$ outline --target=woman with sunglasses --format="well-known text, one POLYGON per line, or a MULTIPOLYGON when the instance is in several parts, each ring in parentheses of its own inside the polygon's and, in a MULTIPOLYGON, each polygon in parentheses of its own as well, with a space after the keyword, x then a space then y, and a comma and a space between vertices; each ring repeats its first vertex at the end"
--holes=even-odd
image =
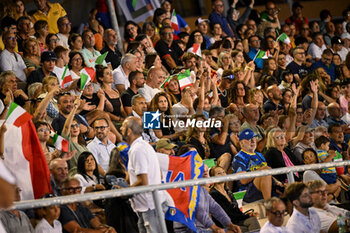
MULTIPOLYGON (((257 217, 260 213, 252 212, 246 214, 242 213, 242 212, 239 208, 237 201, 234 196, 233 193, 226 188, 225 181, 220 183, 215 183, 211 189, 210 194, 215 201, 219 204, 230 218, 232 222, 240 227, 242 232, 254 232, 260 230, 260 225, 258 221, 257 217)), ((226 175, 225 170, 219 166, 215 166, 210 169, 209 173, 210 177, 218 176, 222 176, 226 175)), ((213 217, 214 222, 221 228, 221 224, 213 217)))
POLYGON ((105 189, 104 185, 100 183, 100 175, 98 169, 97 163, 94 157, 91 152, 89 152, 85 151, 80 154, 78 158, 77 169, 77 173, 74 177, 78 179, 79 180, 82 187, 82 193, 105 190, 105 189))

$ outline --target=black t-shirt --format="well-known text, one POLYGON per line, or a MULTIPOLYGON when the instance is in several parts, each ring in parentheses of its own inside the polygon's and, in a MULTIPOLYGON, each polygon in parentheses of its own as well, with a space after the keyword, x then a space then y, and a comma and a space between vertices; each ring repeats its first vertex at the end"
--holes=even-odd
POLYGON ((166 62, 164 58, 170 55, 178 67, 183 65, 181 60, 180 59, 184 52, 182 50, 178 45, 178 44, 173 42, 170 47, 166 42, 162 41, 164 40, 159 40, 155 46, 155 50, 157 51, 160 56, 162 60, 162 64, 163 64, 169 72, 171 69, 166 62))
POLYGON ((131 100, 134 95, 135 95, 137 94, 133 92, 130 88, 130 86, 127 90, 122 93, 121 98, 122 102, 124 107, 131 107, 132 105, 131 100))
POLYGON ((269 113, 271 111, 275 111, 278 106, 278 110, 284 110, 284 109, 283 105, 279 104, 277 107, 276 104, 270 99, 268 99, 263 105, 263 109, 265 113, 269 113))
MULTIPOLYGON (((27 79, 27 89, 29 85, 36 82, 40 82, 40 84, 45 77, 45 74, 43 73, 42 68, 39 68, 39 69, 32 71, 29 75, 27 79)), ((54 76, 57 77, 55 73, 51 72, 50 75, 50 76, 54 76)))
POLYGON ((117 47, 116 46, 115 51, 113 51, 107 46, 106 46, 99 52, 102 54, 106 53, 104 52, 108 52, 108 53, 105 59, 106 63, 111 63, 112 68, 115 69, 119 66, 121 61, 122 55, 120 51, 119 51, 117 47))
POLYGON ((221 106, 225 108, 229 106, 228 99, 228 91, 226 90, 223 92, 220 91, 219 88, 217 88, 218 92, 218 96, 220 100, 221 104, 221 106))
MULTIPOLYGON (((95 106, 95 110, 99 104, 100 100, 95 92, 94 94, 93 92, 92 98, 89 98, 85 96, 83 96, 80 98, 86 100, 86 103, 89 103, 89 105, 93 105, 95 106)), ((85 116, 86 114, 90 112, 91 111, 83 110, 80 112, 80 116, 81 115, 85 116)))
MULTIPOLYGON (((52 125, 53 129, 57 132, 57 134, 61 135, 66 119, 61 113, 57 116, 59 117, 54 118, 51 125, 52 125)), ((82 124, 88 127, 87 121, 81 115, 77 114, 76 114, 74 118, 76 119, 79 124, 82 124)))
MULTIPOLYGON (((210 158, 214 158, 218 159, 221 155, 225 153, 231 153, 232 155, 230 134, 227 134, 226 140, 224 145, 222 145, 216 144, 212 142, 211 144, 210 153, 210 158)), ((210 136, 211 140, 215 135, 217 135, 221 133, 220 129, 216 128, 211 128, 210 131, 210 136)))
POLYGON ((298 65, 295 61, 293 61, 287 66, 288 67, 286 68, 290 70, 292 74, 298 74, 301 80, 307 73, 308 75, 308 68, 304 65, 300 65, 302 66, 298 65))
POLYGON ((60 207, 61 211, 60 215, 59 220, 62 224, 63 230, 63 232, 68 232, 64 230, 64 225, 72 221, 76 221, 82 229, 83 228, 89 228, 91 229, 90 221, 94 218, 94 216, 91 211, 87 208, 77 203, 77 207, 75 211, 74 211, 69 207, 66 205, 61 205, 60 207))

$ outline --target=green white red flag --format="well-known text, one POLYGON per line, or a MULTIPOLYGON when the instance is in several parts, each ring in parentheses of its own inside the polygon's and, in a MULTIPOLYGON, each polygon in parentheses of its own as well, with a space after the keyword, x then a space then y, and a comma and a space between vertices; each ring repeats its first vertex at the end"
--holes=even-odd
POLYGON ((70 72, 68 68, 68 64, 67 66, 66 64, 65 69, 62 76, 59 80, 60 84, 61 87, 64 88, 68 87, 73 81, 72 76, 71 78, 70 72))
POLYGON ((177 76, 179 83, 179 84, 181 91, 186 87, 189 86, 193 86, 192 78, 191 76, 191 72, 189 68, 188 70, 187 70, 183 73, 178 73, 177 76))
POLYGON ((171 20, 171 26, 175 31, 179 31, 180 30, 178 20, 176 15, 175 8, 172 13, 171 20))
POLYGON ((11 102, 6 119, 6 121, 7 123, 15 125, 16 127, 20 127, 21 126, 32 119, 32 116, 25 110, 20 106, 17 104, 13 102, 11 102))
POLYGON ((277 39, 277 40, 289 45, 289 47, 293 46, 291 44, 290 38, 286 35, 288 34, 282 33, 277 39))
POLYGON ((52 142, 53 144, 56 149, 64 152, 69 152, 69 142, 61 136, 56 133, 53 135, 52 142))

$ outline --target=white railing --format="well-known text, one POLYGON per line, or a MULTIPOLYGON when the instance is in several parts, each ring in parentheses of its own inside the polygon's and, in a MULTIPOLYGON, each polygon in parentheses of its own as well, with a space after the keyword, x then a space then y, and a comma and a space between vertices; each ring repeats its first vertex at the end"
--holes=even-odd
POLYGON ((206 178, 195 180, 189 180, 177 182, 154 185, 142 186, 130 188, 116 189, 104 191, 80 194, 43 199, 31 200, 27 200, 19 202, 15 202, 12 209, 25 209, 42 207, 46 206, 72 203, 77 202, 88 201, 132 195, 147 192, 152 192, 161 227, 162 227, 162 232, 167 233, 163 214, 161 204, 158 197, 158 191, 197 185, 209 184, 243 179, 271 175, 287 174, 290 183, 294 183, 293 174, 295 172, 299 172, 309 170, 315 170, 330 167, 338 167, 350 165, 350 161, 342 161, 340 162, 321 163, 317 164, 296 166, 250 172, 246 173, 232 174, 224 176, 206 178))

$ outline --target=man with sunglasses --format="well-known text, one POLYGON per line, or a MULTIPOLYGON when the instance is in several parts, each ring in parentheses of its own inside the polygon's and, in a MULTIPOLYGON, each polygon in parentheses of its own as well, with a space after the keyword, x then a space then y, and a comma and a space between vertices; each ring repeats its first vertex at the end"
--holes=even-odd
POLYGON ((292 204, 294 208, 293 209, 293 213, 290 218, 288 222, 286 227, 292 232, 305 233, 309 233, 320 232, 321 228, 321 224, 320 219, 316 211, 310 208, 313 204, 312 198, 308 187, 304 183, 300 182, 296 182, 289 185, 286 190, 286 195, 288 199, 292 204))
MULTIPOLYGON (((61 206, 61 213, 59 219, 63 226, 64 232, 93 232, 116 233, 115 229, 110 226, 102 224, 97 216, 94 216, 92 212, 86 207, 78 203, 73 203, 61 206)), ((75 178, 68 178, 62 183, 61 190, 63 195, 69 195, 80 194, 82 189, 79 181, 75 178)))
POLYGON ((286 206, 282 200, 276 197, 272 197, 272 198, 264 203, 264 204, 266 211, 268 220, 262 228, 261 227, 260 233, 268 233, 272 232, 287 233, 292 233, 286 227, 282 226, 284 221, 284 217, 289 213, 286 210, 286 206))
POLYGON ((349 211, 335 206, 333 205, 329 205, 327 200, 327 196, 328 192, 326 189, 326 183, 322 180, 313 180, 308 186, 312 197, 313 205, 312 209, 317 213, 321 221, 321 230, 328 232, 338 232, 337 218, 339 214, 344 217, 349 216, 349 211))

